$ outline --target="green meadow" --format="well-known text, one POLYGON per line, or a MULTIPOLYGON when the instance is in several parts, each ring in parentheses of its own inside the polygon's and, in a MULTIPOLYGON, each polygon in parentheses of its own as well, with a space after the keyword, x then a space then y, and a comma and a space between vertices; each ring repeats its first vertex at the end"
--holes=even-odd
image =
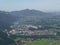
POLYGON ((60 40, 56 40, 50 39, 44 39, 42 40, 37 40, 31 41, 27 41, 22 45, 60 45, 60 40))

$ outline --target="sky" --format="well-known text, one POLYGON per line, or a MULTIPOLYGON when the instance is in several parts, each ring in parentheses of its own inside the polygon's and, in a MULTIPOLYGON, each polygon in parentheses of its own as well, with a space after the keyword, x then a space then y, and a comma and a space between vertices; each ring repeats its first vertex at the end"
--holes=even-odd
POLYGON ((0 10, 5 11, 14 11, 26 9, 32 9, 44 11, 60 11, 60 0, 0 0, 0 10))

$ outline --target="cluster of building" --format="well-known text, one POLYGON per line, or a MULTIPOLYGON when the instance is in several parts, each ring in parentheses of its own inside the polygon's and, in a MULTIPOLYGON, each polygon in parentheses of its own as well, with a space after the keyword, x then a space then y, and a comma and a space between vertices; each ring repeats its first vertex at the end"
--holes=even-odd
MULTIPOLYGON (((24 28, 13 29, 10 31, 9 32, 10 34, 17 35, 15 34, 24 35, 56 35, 56 32, 47 30, 37 30, 38 27, 37 26, 27 25, 25 26, 24 27, 24 28), (37 29, 35 30, 31 30, 27 29, 30 27, 37 29)), ((39 27, 41 27, 40 25, 39 27)))
POLYGON ((27 30, 21 29, 15 30, 17 29, 11 29, 13 30, 9 31, 10 34, 14 34, 15 36, 15 34, 26 35, 56 35, 56 32, 52 31, 44 30, 35 30, 31 31, 33 30, 27 30))

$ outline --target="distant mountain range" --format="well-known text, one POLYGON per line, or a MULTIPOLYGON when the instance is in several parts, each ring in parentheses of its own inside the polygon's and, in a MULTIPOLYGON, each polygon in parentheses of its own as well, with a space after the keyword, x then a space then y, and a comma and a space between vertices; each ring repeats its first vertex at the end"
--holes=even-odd
POLYGON ((47 25, 58 24, 56 23, 60 24, 60 13, 53 13, 55 12, 50 13, 36 10, 31 9, 33 10, 27 9, 24 10, 18 11, 14 11, 10 12, 0 11, 0 29, 4 29, 3 28, 5 29, 15 22, 18 22, 20 24, 28 24, 41 25, 42 24, 43 25, 47 25))
POLYGON ((56 24, 57 21, 58 23, 57 18, 59 21, 60 17, 60 14, 56 12, 45 12, 37 10, 36 10, 24 9, 26 10, 16 11, 11 12, 9 13, 20 18, 18 20, 19 24, 28 24, 41 25, 41 24, 44 25, 51 25, 49 24, 53 25, 51 24, 56 24))

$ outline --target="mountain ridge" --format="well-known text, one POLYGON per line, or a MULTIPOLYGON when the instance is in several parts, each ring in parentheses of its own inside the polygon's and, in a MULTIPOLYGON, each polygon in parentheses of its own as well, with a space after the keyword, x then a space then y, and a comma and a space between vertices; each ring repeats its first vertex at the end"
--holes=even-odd
POLYGON ((31 11, 30 9, 24 9, 24 10, 20 10, 20 11, 12 11, 12 12, 0 11, 0 28, 2 28, 2 26, 3 26, 3 28, 6 26, 7 26, 6 29, 8 27, 7 25, 9 25, 12 24, 14 21, 18 21, 19 23, 22 23, 22 24, 34 24, 35 21, 35 24, 40 24, 41 23, 42 24, 43 23, 44 24, 52 23, 54 21, 54 23, 56 22, 55 20, 60 19, 58 17, 60 17, 60 14, 59 15, 54 13, 52 14, 52 13, 47 13, 47 12, 39 11, 39 10, 34 10, 33 8, 31 11), (53 20, 53 18, 55 19, 53 20), (50 20, 51 22, 49 22, 50 20), (16 20, 16 19, 18 19, 16 20), (55 17, 54 16, 55 16, 55 17), (57 18, 57 19, 56 19, 57 18), (53 20, 53 21, 52 20, 53 20), (48 22, 47 21, 48 21, 48 22), (3 24, 3 25, 2 25, 3 24), (6 24, 6 25, 5 25, 6 24))

